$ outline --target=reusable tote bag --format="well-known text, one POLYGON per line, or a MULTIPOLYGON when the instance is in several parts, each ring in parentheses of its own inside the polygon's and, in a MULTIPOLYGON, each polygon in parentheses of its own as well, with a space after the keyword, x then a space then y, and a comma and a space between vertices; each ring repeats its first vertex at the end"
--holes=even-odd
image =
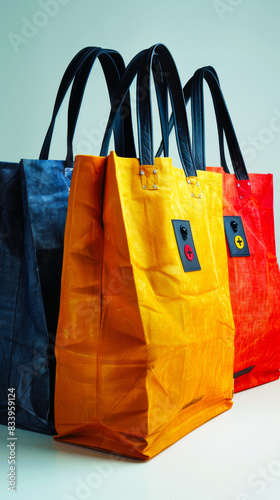
MULTIPOLYGON (((143 459, 150 458, 207 420, 230 408, 232 404, 234 327, 230 303, 222 210, 222 177, 210 172, 196 172, 189 151, 187 123, 181 86, 171 55, 163 45, 158 45, 145 52, 136 68, 130 64, 116 94, 117 103, 138 72, 137 116, 139 127, 139 158, 121 158, 113 152, 107 157, 102 210, 97 211, 90 188, 82 194, 78 183, 88 168, 87 178, 95 177, 89 166, 94 157, 76 156, 66 224, 60 311, 56 344, 57 371, 55 397, 55 421, 58 434, 55 439, 143 459), (159 58, 168 85, 175 118, 178 144, 184 170, 173 167, 171 158, 153 158, 149 91, 150 65, 156 66, 159 58), (101 216, 103 225, 103 242, 97 250, 101 216), (97 253, 102 251, 102 267, 96 261, 97 253), (101 293, 101 311, 95 308, 101 293), (78 222, 84 225, 85 231, 77 231, 78 222), (95 285, 101 278, 102 290, 95 285)), ((102 151, 105 157, 115 114, 113 110, 102 151)))
POLYGON ((49 128, 39 160, 22 160, 20 165, 3 163, 0 169, 1 241, 0 262, 1 276, 0 329, 1 352, 0 375, 0 423, 8 425, 8 388, 15 388, 16 416, 16 426, 48 433, 53 433, 53 398, 55 367, 53 349, 58 315, 63 242, 68 197, 72 172, 71 152, 73 135, 82 93, 77 84, 71 97, 75 107, 73 116, 69 121, 69 128, 72 135, 68 144, 67 162, 46 160, 56 115, 69 85, 85 61, 93 63, 97 56, 101 57, 110 93, 124 70, 124 62, 118 67, 120 55, 97 48, 86 48, 77 55, 70 64, 63 78, 58 92, 51 124, 49 128))
MULTIPOLYGON (((219 84, 212 67, 205 67, 196 72, 192 81, 192 97, 194 136, 194 160, 196 165, 200 164, 205 169, 203 125, 203 79, 207 81, 211 91, 216 109, 220 118, 219 135, 221 139, 225 133, 235 174, 226 173, 224 169, 206 168, 223 173, 223 207, 228 256, 229 277, 232 307, 236 329, 235 344, 234 379, 234 388, 236 392, 279 379, 280 359, 280 276, 275 247, 273 200, 273 174, 248 174, 243 159, 219 84)), ((223 139, 220 143, 223 149, 223 139)))

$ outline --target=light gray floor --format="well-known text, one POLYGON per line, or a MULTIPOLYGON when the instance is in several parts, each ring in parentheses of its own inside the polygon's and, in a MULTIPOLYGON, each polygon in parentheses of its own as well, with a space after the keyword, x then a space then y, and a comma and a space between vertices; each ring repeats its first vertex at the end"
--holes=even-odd
MULTIPOLYGON (((235 395, 233 408, 200 427, 148 462, 142 463, 83 448, 55 442, 51 437, 17 429, 17 458, 16 469, 17 477, 16 498, 26 500, 150 500, 279 500, 280 496, 280 380, 235 395)), ((13 498, 13 493, 7 491, 6 478, 8 467, 7 428, 0 425, 0 500, 9 500, 13 498)))

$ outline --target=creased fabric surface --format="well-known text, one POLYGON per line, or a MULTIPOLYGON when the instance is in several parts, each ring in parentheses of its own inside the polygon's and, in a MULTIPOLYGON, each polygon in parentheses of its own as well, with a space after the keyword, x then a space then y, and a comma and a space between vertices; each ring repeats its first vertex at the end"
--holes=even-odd
POLYGON ((76 157, 66 225, 60 313, 56 343, 57 371, 55 398, 55 422, 58 435, 55 439, 144 459, 150 458, 201 424, 232 406, 234 339, 234 326, 230 301, 226 251, 222 212, 222 176, 209 172, 198 172, 198 178, 189 178, 189 185, 182 169, 173 168, 170 158, 155 158, 155 166, 141 166, 145 174, 141 176, 138 159, 119 158, 112 152, 106 162, 103 204, 102 191, 105 159, 82 156, 76 157), (189 220, 202 271, 184 272, 172 225, 172 219, 189 220))
POLYGON ((249 246, 250 257, 232 257, 228 254, 229 277, 232 307, 236 327, 234 373, 242 372, 248 368, 253 367, 250 371, 235 378, 234 391, 237 392, 278 379, 280 366, 280 274, 276 256, 273 203, 273 176, 269 174, 249 174, 249 180, 237 180, 234 174, 225 174, 222 168, 208 167, 206 169, 223 174, 223 207, 224 215, 236 215, 241 216, 249 246))
POLYGON ((68 198, 72 169, 68 169, 64 173, 64 162, 47 160, 23 160, 18 164, 2 164, 0 170, 1 232, 4 236, 0 240, 1 297, 0 306, 0 423, 7 425, 8 388, 15 387, 16 417, 16 426, 27 429, 45 433, 54 433, 53 410, 55 369, 54 346, 58 315, 64 231, 68 198))

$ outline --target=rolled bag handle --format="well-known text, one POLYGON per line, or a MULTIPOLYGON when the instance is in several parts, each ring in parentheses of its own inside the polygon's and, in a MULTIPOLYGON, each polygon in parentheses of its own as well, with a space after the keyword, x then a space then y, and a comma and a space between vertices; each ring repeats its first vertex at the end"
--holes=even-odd
MULTIPOLYGON (((193 137, 193 152, 195 165, 205 169, 205 153, 204 130, 204 117, 203 94, 203 80, 205 79, 209 87, 212 96, 216 114, 219 133, 220 150, 224 157, 224 133, 225 135, 229 152, 235 175, 238 180, 249 180, 249 177, 236 135, 222 92, 215 70, 210 65, 197 70, 192 78, 191 90, 192 94, 192 110, 193 128, 194 132, 193 137)), ((228 168, 225 172, 229 173, 228 168)))
MULTIPOLYGON (((100 154, 102 156, 107 156, 112 132, 119 113, 122 107, 125 113, 125 99, 133 80, 135 78, 139 68, 141 59, 147 51, 143 50, 134 57, 128 65, 123 78, 116 92, 105 132, 100 154)), ((160 113, 160 118, 163 140, 163 148, 167 156, 168 154, 168 144, 169 140, 167 124, 168 110, 168 98, 166 81, 162 77, 161 66, 154 79, 158 105, 160 113), (159 73, 161 78, 158 77, 159 73)), ((144 78, 138 90, 138 100, 148 101, 149 110, 151 113, 151 105, 149 97, 149 85, 144 78), (139 95, 141 92, 144 95, 139 95)), ((139 113, 137 113, 137 120, 139 116, 139 113)), ((135 154, 131 157, 136 157, 136 152, 135 154)))
MULTIPOLYGON (((137 118, 139 145, 139 160, 141 165, 153 165, 154 162, 150 88, 150 74, 152 68, 155 86, 158 84, 157 80, 160 69, 164 83, 168 88, 174 119, 176 137, 179 154, 184 171, 187 177, 197 175, 191 154, 187 119, 181 83, 175 63, 168 49, 162 44, 157 44, 148 49, 141 52, 135 56, 128 66, 124 76, 116 93, 116 99, 120 104, 111 110, 104 137, 100 154, 103 156, 108 154, 109 143, 117 113, 124 97, 124 96, 137 73, 137 118), (141 90, 146 87, 147 91, 142 97, 141 90)), ((166 116, 165 109, 162 111, 158 98, 160 117, 163 123, 166 116)), ((166 123, 162 125, 168 132, 168 123, 166 118, 166 123)))
MULTIPOLYGON (((73 164, 73 152, 72 143, 78 116, 87 79, 92 66, 97 58, 101 59, 102 67, 104 71, 111 102, 120 78, 124 71, 125 67, 122 57, 118 52, 110 49, 103 49, 99 47, 87 47, 79 52, 73 59, 68 66, 63 76, 57 95, 50 125, 46 135, 40 155, 40 159, 48 159, 50 144, 53 132, 56 117, 63 100, 69 87, 74 80, 69 102, 68 113, 67 153, 66 162, 66 166, 72 168, 73 164)), ((126 134, 126 144, 132 145, 132 152, 135 152, 131 118, 130 113, 126 118, 118 123, 114 131, 116 143, 121 155, 123 151, 120 147, 120 140, 123 140, 124 131, 116 133, 117 126, 121 124, 124 129, 126 134)), ((129 94, 127 100, 129 103, 129 94)))
MULTIPOLYGON (((93 65, 97 57, 98 57, 102 67, 108 88, 111 106, 113 102, 115 91, 125 71, 125 65, 122 56, 116 51, 109 49, 100 49, 96 52, 90 54, 75 77, 72 88, 69 102, 68 115, 67 153, 66 164, 70 166, 73 162, 73 150, 72 146, 74 133, 86 84, 93 65)), ((134 141, 131 112, 130 96, 128 91, 124 101, 121 112, 118 116, 114 128, 115 148, 118 155, 124 157, 135 157, 136 154, 134 141)))
MULTIPOLYGON (((217 74, 213 67, 208 66, 199 69, 187 83, 183 89, 184 93, 185 103, 187 104, 190 98, 192 99, 192 119, 193 139, 192 150, 196 168, 201 170, 205 170, 205 145, 204 122, 203 87, 203 79, 205 78, 208 84, 210 90, 214 105, 218 130, 221 164, 225 172, 229 173, 225 156, 224 143, 224 133, 225 133, 235 174, 238 180, 249 180, 248 174, 229 113, 221 90, 217 74)), ((173 115, 169 122, 169 133, 171 132, 174 125, 173 115)), ((162 152, 162 143, 157 152, 158 157, 162 152)))
MULTIPOLYGON (((203 76, 200 69, 198 70, 188 83, 184 88, 184 93, 185 103, 187 104, 188 100, 191 99, 193 127, 192 129, 193 133, 192 140, 193 147, 192 150, 194 158, 201 159, 201 163, 196 163, 196 169, 206 170, 205 149, 205 134, 204 111, 204 107, 203 76), (195 96, 192 96, 194 82, 195 78, 200 79, 198 83, 200 93, 199 96, 199 101, 195 102, 195 96), (197 124, 194 119, 195 114, 194 107, 199 105, 199 113, 196 113, 197 120, 199 120, 198 129, 196 127, 197 124), (197 148, 199 154, 195 155, 195 148, 197 148)), ((229 174, 229 171, 226 160, 224 146, 224 132, 220 114, 211 87, 210 89, 215 111, 216 120, 218 132, 220 157, 221 165, 225 172, 229 174)), ((209 68, 219 84, 219 78, 214 68, 209 66, 209 68)))
POLYGON ((85 47, 78 52, 71 61, 66 69, 61 81, 57 94, 53 110, 51 121, 44 140, 41 150, 40 154, 39 159, 48 159, 50 146, 54 128, 56 118, 61 105, 70 86, 76 74, 82 66, 88 55, 94 49, 91 47, 85 47))
MULTIPOLYGON (((225 172, 229 173, 229 171, 226 160, 224 148, 223 125, 222 127, 221 119, 214 101, 213 103, 214 105, 218 130, 219 146, 221 166, 222 166, 225 172)), ((196 164, 196 168, 200 170, 205 170, 206 166, 205 157, 205 136, 204 121, 201 123, 200 132, 201 135, 196 136, 198 141, 201 136, 202 146, 202 164, 196 164)), ((190 78, 186 84, 183 89, 184 98, 186 107, 191 98, 192 94, 192 90, 193 78, 190 78)), ((171 115, 169 122, 168 132, 169 136, 173 128, 174 124, 173 115, 171 115)), ((196 129, 193 123, 192 132, 192 153, 194 153, 195 142, 194 139, 194 134, 196 129)), ((163 151, 163 144, 162 141, 155 156, 160 156, 163 151)), ((202 89, 201 98, 202 114, 202 118, 204 117, 203 110, 204 110, 203 97, 203 87, 202 89)), ((219 83, 218 76, 213 67, 213 73, 219 83)), ((193 100, 192 103, 193 106, 193 100)), ((193 112, 192 115, 193 118, 193 112)))

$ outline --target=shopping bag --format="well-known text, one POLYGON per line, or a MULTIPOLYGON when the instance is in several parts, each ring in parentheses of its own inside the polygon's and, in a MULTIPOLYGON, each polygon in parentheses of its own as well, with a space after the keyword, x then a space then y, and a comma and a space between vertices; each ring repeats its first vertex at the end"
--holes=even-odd
POLYGON ((234 379, 234 388, 236 392, 279 379, 280 359, 280 274, 276 256, 273 202, 273 174, 248 174, 244 162, 230 117, 219 85, 212 67, 205 67, 196 72, 192 81, 193 123, 195 132, 194 139, 194 159, 196 166, 200 163, 205 168, 203 125, 203 79, 207 81, 213 97, 215 107, 219 117, 219 126, 220 148, 224 149, 223 134, 225 134, 235 174, 226 173, 225 169, 207 167, 208 170, 221 172, 223 177, 223 207, 228 255, 228 263, 231 300, 236 329, 235 344, 234 379))
MULTIPOLYGON (((116 101, 121 103, 121 99, 137 72, 137 117, 139 129, 139 158, 121 158, 113 150, 107 158, 102 199, 97 201, 91 193, 96 182, 95 169, 90 166, 97 161, 96 157, 77 155, 75 164, 66 223, 59 320, 55 348, 57 367, 55 395, 55 421, 58 440, 142 459, 150 458, 201 424, 231 407, 233 386, 234 327, 230 302, 226 250, 223 228, 222 205, 222 177, 211 172, 195 171, 189 149, 187 122, 180 80, 170 54, 166 48, 159 44, 146 51, 129 65, 116 93, 116 101), (168 88, 175 117, 176 133, 183 169, 173 167, 171 158, 153 158, 150 106, 150 66, 154 73, 163 75, 168 88), (102 221, 103 240, 100 245, 100 221, 102 221), (88 181, 82 183, 83 175, 88 181), (162 71, 157 72, 160 63, 162 71)), ((112 110, 99 160, 102 167, 117 109, 112 110)))
MULTIPOLYGON (((103 67, 111 100, 113 95, 114 88, 124 70, 124 64, 120 55, 113 51, 93 47, 81 50, 67 68, 59 89, 50 126, 45 139, 39 160, 21 160, 20 164, 1 163, 0 168, 0 195, 1 217, 0 263, 1 275, 0 326, 1 357, 0 368, 0 423, 8 425, 8 389, 12 388, 15 392, 16 426, 41 432, 52 433, 54 429, 53 416, 53 408, 55 369, 55 359, 53 351, 58 317, 64 230, 72 170, 72 141, 83 92, 81 83, 85 83, 91 66, 98 56, 103 67), (70 98, 67 155, 67 162, 47 159, 56 116, 66 92, 74 77, 75 81, 70 98)), ((119 142, 123 143, 122 134, 118 133, 119 142)))

